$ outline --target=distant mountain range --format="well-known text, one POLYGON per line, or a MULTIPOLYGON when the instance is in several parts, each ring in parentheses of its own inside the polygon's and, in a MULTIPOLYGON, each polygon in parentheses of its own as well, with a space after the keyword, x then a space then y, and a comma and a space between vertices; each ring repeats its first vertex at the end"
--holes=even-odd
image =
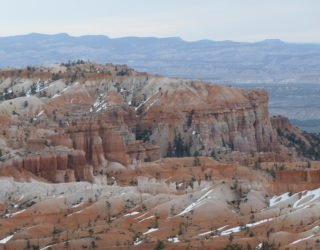
POLYGON ((136 37, 110 38, 106 36, 86 36, 74 37, 64 33, 51 35, 32 33, 32 34, 7 37, 0 37, 0 67, 24 67, 30 65, 34 65, 67 62, 68 60, 85 59, 100 63, 109 63, 126 64, 138 70, 170 76, 174 76, 186 78, 194 78, 213 81, 220 83, 320 83, 320 44, 301 44, 287 43, 274 39, 253 43, 203 40, 192 42, 188 42, 176 37, 166 38, 154 38, 150 37, 140 38, 136 37))

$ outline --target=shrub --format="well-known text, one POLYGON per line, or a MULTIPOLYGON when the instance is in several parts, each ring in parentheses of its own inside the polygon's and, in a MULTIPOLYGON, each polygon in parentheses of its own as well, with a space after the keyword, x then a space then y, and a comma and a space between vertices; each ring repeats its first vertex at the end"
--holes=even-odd
POLYGON ((155 248, 155 250, 160 250, 165 248, 165 246, 163 242, 164 241, 159 240, 158 239, 157 244, 155 248))

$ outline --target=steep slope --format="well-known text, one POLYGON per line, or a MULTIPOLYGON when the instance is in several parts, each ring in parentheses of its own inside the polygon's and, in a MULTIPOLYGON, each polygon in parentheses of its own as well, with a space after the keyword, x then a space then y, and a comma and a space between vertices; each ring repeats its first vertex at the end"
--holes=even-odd
POLYGON ((59 249, 68 248, 117 249, 121 248, 140 249, 155 249, 159 244, 171 249, 201 248, 206 249, 229 249, 224 247, 228 245, 238 245, 246 249, 254 249, 266 244, 273 249, 306 249, 306 247, 317 247, 320 234, 318 213, 319 209, 319 189, 297 192, 286 191, 273 196, 271 176, 262 171, 234 165, 222 164, 208 158, 200 157, 201 166, 193 166, 193 158, 175 158, 149 163, 142 163, 134 169, 110 173, 118 180, 128 181, 138 175, 136 184, 108 185, 98 183, 92 184, 84 182, 61 184, 51 184, 33 180, 28 183, 15 182, 11 179, 0 178, 0 189, 5 191, 0 193, 0 225, 0 248, 8 249, 33 247, 59 249))
POLYGON ((16 69, 0 70, 0 191, 0 249, 79 249, 83 248, 94 249, 158 249, 162 247, 177 249, 195 248, 210 249, 221 249, 238 246, 244 249, 263 249, 268 246, 277 249, 302 249, 319 246, 319 162, 304 159, 309 156, 301 152, 301 140, 308 148, 316 146, 317 140, 309 137, 293 127, 285 117, 269 117, 267 102, 268 98, 266 91, 223 87, 198 81, 182 80, 136 72, 124 65, 110 65, 87 64, 81 61, 66 64, 16 69))
POLYGON ((141 126, 145 129, 151 129, 150 141, 154 139, 160 146, 164 156, 168 150, 168 140, 172 145, 176 136, 181 136, 183 144, 191 146, 190 153, 192 156, 196 151, 203 155, 209 155, 223 150, 247 152, 261 152, 276 151, 277 140, 270 122, 267 105, 268 101, 267 93, 265 91, 257 90, 256 91, 222 87, 214 85, 205 84, 198 82, 183 82, 175 81, 168 84, 163 84, 159 85, 159 92, 151 97, 138 108, 141 119, 141 126))
MULTIPOLYGON (((92 180, 92 173, 103 172, 109 161, 115 161, 127 166, 136 162, 154 160, 167 156, 213 156, 224 160, 236 152, 245 155, 249 153, 254 157, 257 153, 275 157, 281 156, 283 150, 279 146, 275 132, 271 125, 267 105, 268 99, 266 91, 222 87, 197 81, 189 81, 162 77, 136 72, 125 66, 86 64, 79 61, 70 64, 54 65, 50 67, 30 68, 18 70, 0 70, 0 88, 3 92, 0 113, 9 120, 2 128, 3 160, 15 159, 16 165, 41 172, 38 168, 29 168, 22 158, 26 156, 33 157, 30 151, 35 151, 60 155, 59 146, 67 147, 69 151, 67 164, 59 170, 71 170, 76 172, 74 176, 69 176, 68 179, 92 180), (75 170, 72 161, 73 151, 84 152, 84 159, 80 160, 82 166, 86 166, 87 170, 81 174, 75 170)), ((61 180, 57 173, 49 179, 53 181, 61 180)), ((59 175, 69 175, 62 171, 59 175)), ((34 156, 36 163, 39 156, 34 156)))

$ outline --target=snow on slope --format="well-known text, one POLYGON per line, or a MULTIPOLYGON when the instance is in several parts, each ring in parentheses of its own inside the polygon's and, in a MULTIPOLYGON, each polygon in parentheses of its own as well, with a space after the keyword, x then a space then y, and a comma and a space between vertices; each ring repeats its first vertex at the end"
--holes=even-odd
POLYGON ((270 199, 269 203, 269 207, 271 207, 275 206, 284 202, 290 202, 293 208, 300 209, 298 208, 303 208, 309 205, 313 202, 320 199, 320 188, 316 189, 307 191, 307 190, 290 195, 288 192, 280 195, 278 196, 274 196, 270 199))

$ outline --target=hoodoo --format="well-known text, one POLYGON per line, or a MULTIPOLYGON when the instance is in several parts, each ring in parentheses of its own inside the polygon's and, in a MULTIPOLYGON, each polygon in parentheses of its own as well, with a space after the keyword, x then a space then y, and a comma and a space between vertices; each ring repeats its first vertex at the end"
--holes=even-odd
POLYGON ((101 65, 79 61, 74 63, 18 69, 0 69, 0 160, 0 203, 0 250, 3 245, 8 249, 50 248, 54 249, 105 248, 155 249, 158 245, 176 249, 187 249, 191 247, 202 249, 222 249, 227 246, 248 247, 239 249, 266 249, 259 246, 268 246, 272 249, 304 249, 305 243, 316 245, 320 230, 318 225, 319 197, 319 150, 317 145, 320 141, 317 135, 305 133, 292 126, 287 118, 279 116, 270 117, 268 109, 268 96, 265 90, 244 89, 221 86, 196 80, 184 80, 137 72, 124 65, 101 65))

